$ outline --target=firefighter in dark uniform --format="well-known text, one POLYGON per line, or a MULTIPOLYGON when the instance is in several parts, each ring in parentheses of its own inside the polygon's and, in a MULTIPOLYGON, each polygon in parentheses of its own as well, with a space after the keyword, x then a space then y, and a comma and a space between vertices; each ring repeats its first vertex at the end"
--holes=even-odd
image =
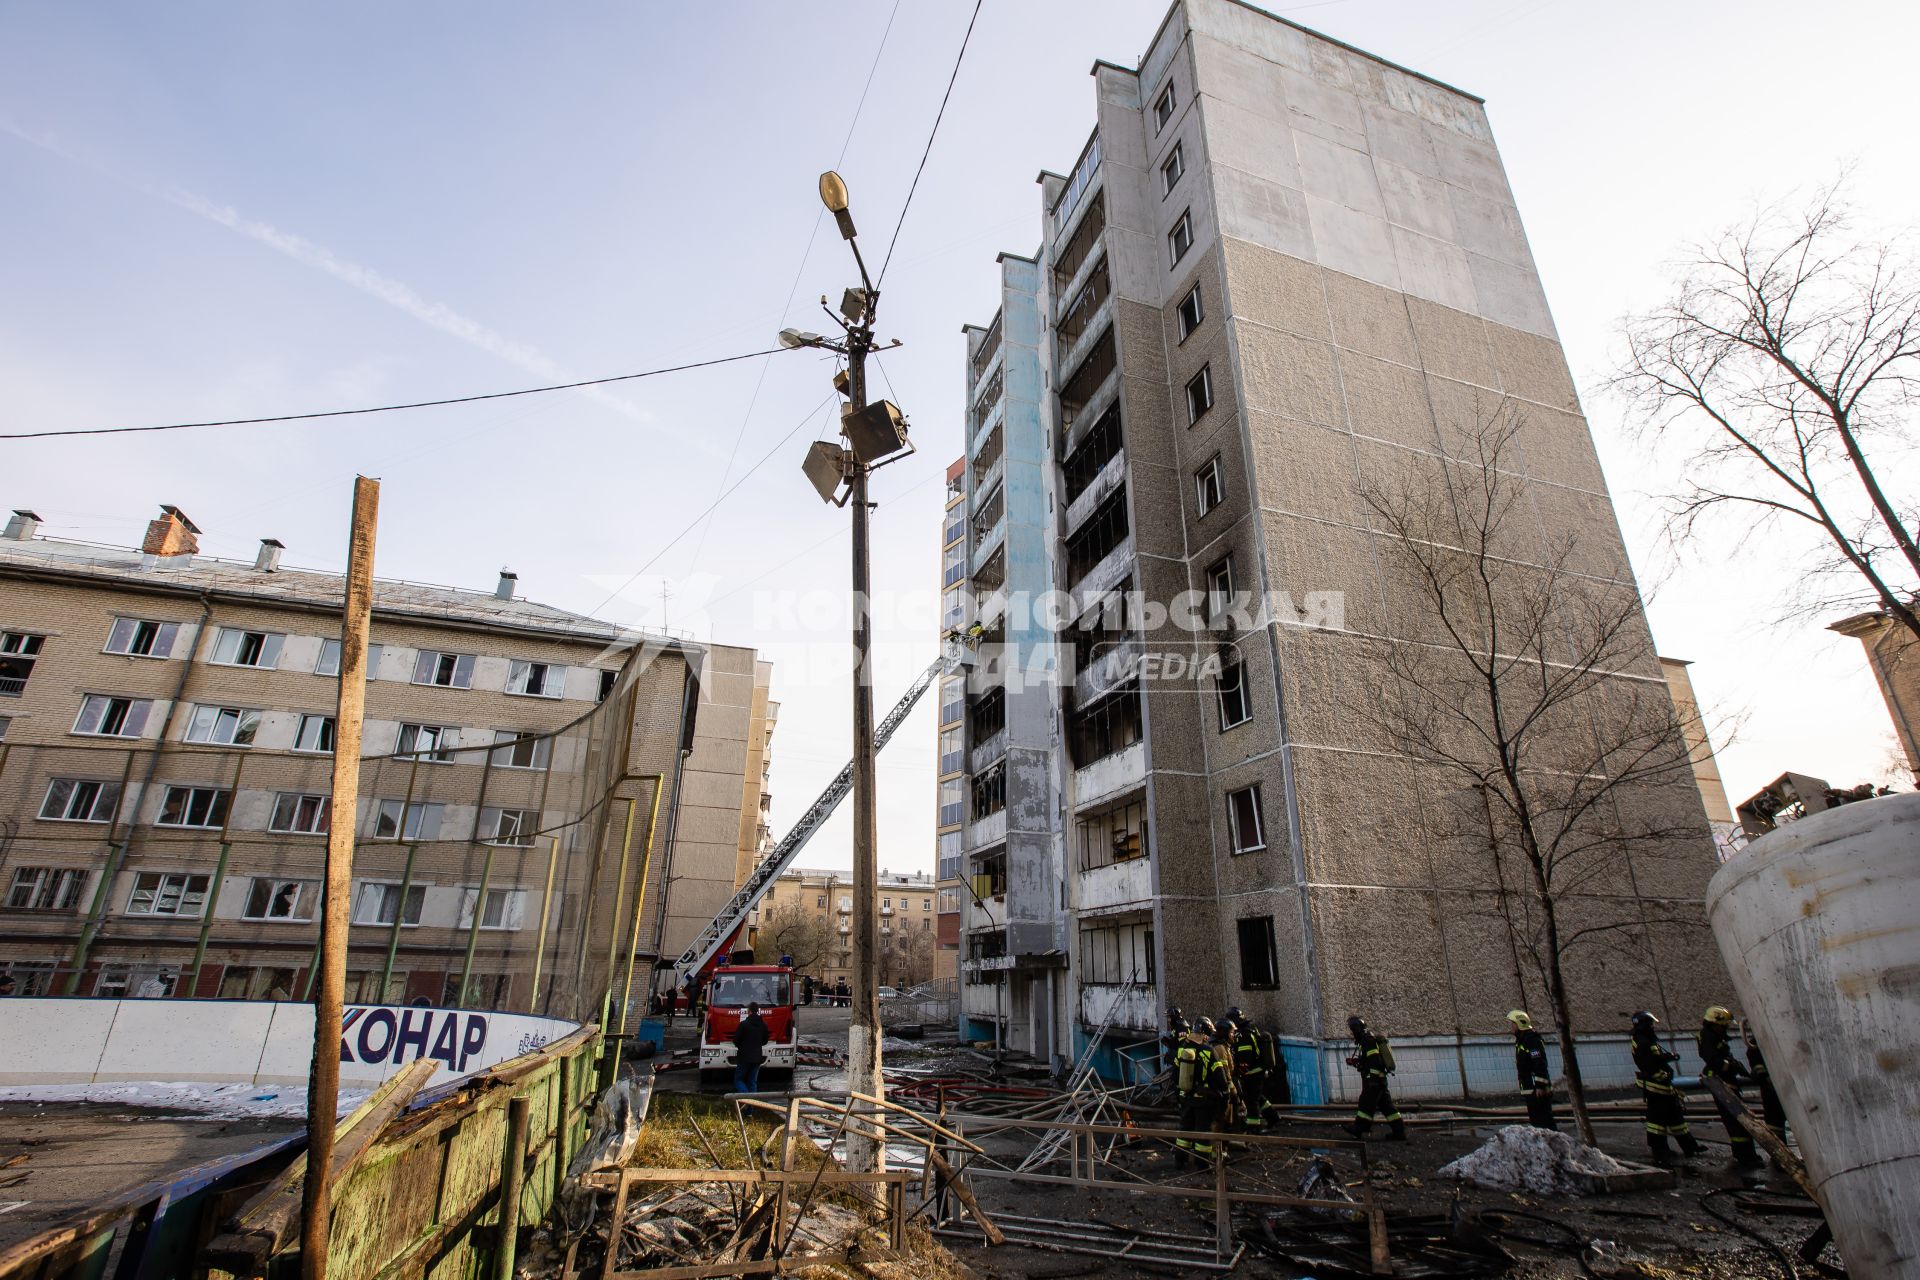
MULTIPOLYGON (((1179 1107, 1179 1129, 1190 1132, 1201 1132, 1210 1129, 1212 1110, 1206 1091, 1210 1066, 1210 1049, 1205 1038, 1176 1009, 1170 1012, 1168 1042, 1171 1046, 1176 1093, 1179 1107)), ((1185 1138, 1175 1139, 1175 1167, 1184 1170, 1193 1154, 1211 1155, 1211 1146, 1185 1138)))
POLYGON ((1667 1138, 1676 1138, 1684 1155, 1693 1156, 1702 1151, 1702 1144, 1692 1136, 1685 1115, 1683 1099, 1673 1083, 1673 1065, 1678 1057, 1659 1042, 1656 1032, 1659 1021, 1651 1012, 1642 1010, 1632 1016, 1632 1054, 1635 1071, 1635 1083, 1645 1097, 1645 1128, 1651 1157, 1656 1164, 1669 1164, 1673 1157, 1667 1138))
POLYGON ((1517 1009, 1509 1012, 1507 1019, 1512 1025, 1515 1043, 1517 1080, 1527 1108, 1530 1125, 1537 1128, 1557 1131, 1557 1122, 1554 1115, 1551 1090, 1551 1073, 1543 1038, 1532 1026, 1529 1013, 1517 1009))
POLYGON ((1355 1122, 1342 1128, 1356 1137, 1364 1138, 1375 1122, 1384 1122, 1390 1126, 1390 1140, 1406 1141, 1404 1119, 1392 1100, 1388 1078, 1395 1068, 1391 1050, 1386 1038, 1369 1030, 1364 1020, 1356 1016, 1348 1018, 1348 1027, 1356 1046, 1355 1053, 1346 1059, 1347 1064, 1356 1068, 1363 1083, 1357 1103, 1355 1122))
MULTIPOLYGON (((1731 1044, 1732 1013, 1726 1007, 1715 1005, 1705 1010, 1698 1040, 1703 1076, 1720 1079, 1736 1092, 1749 1073, 1733 1052, 1731 1044)), ((1727 1106, 1715 1095, 1714 1104, 1730 1140, 1733 1162, 1737 1167, 1748 1168, 1764 1165, 1753 1139, 1740 1122, 1737 1112, 1727 1106)))
POLYGON ((1241 1126, 1248 1133, 1264 1132, 1269 1107, 1267 1078, 1269 1051, 1261 1044, 1265 1036, 1247 1018, 1242 1009, 1236 1006, 1226 1011, 1225 1020, 1231 1031, 1230 1040, 1235 1080, 1243 1111, 1241 1126))
POLYGON ((1762 1105, 1762 1118, 1776 1135, 1785 1138, 1787 1129, 1787 1122, 1780 1096, 1772 1082, 1767 1065, 1750 1020, 1744 1020, 1742 1030, 1747 1055, 1749 1075, 1759 1089, 1762 1105))
POLYGON ((1212 1107, 1211 1118, 1214 1129, 1224 1134, 1233 1130, 1242 1112, 1239 1084, 1236 1075, 1230 1027, 1223 1020, 1218 1023, 1202 1018, 1199 1027, 1209 1035, 1213 1070, 1209 1078, 1209 1096, 1212 1107))

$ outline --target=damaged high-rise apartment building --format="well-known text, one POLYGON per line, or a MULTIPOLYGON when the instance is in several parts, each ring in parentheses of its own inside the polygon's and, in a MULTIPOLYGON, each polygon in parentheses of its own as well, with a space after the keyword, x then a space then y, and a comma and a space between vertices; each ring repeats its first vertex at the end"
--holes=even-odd
MULTIPOLYGON (((1095 131, 1066 174, 1041 174, 1042 245, 1032 256, 1000 255, 1000 313, 966 331, 965 453, 943 535, 948 625, 978 637, 973 673, 942 690, 942 878, 957 899, 963 1030, 1048 1059, 1073 1059, 1103 1027, 1102 1067, 1121 1075, 1123 1056, 1149 1057, 1169 1007, 1197 1015, 1239 1005, 1283 1034, 1297 1097, 1343 1093, 1345 1018, 1360 1013, 1396 1039, 1407 1093, 1511 1086, 1504 1013, 1528 996, 1510 941, 1487 923, 1485 872, 1431 834, 1427 777, 1367 732, 1354 712, 1363 647, 1418 644, 1426 633, 1359 495, 1409 457, 1438 455, 1488 405, 1509 406, 1524 424, 1524 484, 1543 541, 1574 533, 1635 600, 1617 524, 1481 100, 1233 0, 1178 0, 1137 68, 1097 63, 1095 131), (1242 630, 1157 616, 1181 596, 1286 595, 1296 607, 1242 630), (1052 593, 1068 617, 1021 605, 1052 593), (1116 591, 1147 607, 1112 607, 1116 591)), ((1682 1024, 1727 991, 1698 903, 1715 862, 1697 792, 1685 774, 1645 800, 1677 814, 1659 868, 1618 863, 1586 889, 1595 910, 1629 922, 1621 945, 1569 956, 1588 1080, 1624 1078, 1620 1010, 1649 1007, 1682 1024)))

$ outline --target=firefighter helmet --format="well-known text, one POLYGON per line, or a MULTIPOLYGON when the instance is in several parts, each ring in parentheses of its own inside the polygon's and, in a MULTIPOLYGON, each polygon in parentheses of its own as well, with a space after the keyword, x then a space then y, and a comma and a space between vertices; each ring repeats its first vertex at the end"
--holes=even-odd
POLYGON ((1658 1025, 1660 1020, 1651 1011, 1644 1010, 1631 1014, 1631 1026, 1635 1032, 1648 1031, 1658 1025))
POLYGON ((1703 1016, 1706 1023, 1722 1026, 1730 1025, 1733 1018, 1731 1011, 1723 1006, 1715 1005, 1707 1008, 1703 1016))
POLYGON ((1169 1026, 1172 1031, 1177 1034, 1186 1032, 1189 1028, 1188 1021, 1180 1009, 1174 1008, 1169 1011, 1169 1026))
POLYGON ((1509 1012, 1506 1016, 1506 1020, 1513 1024, 1516 1030, 1530 1030, 1532 1026, 1530 1015, 1524 1010, 1516 1009, 1509 1012))
POLYGON ((1204 1037, 1211 1039, 1215 1034, 1215 1024, 1211 1018, 1202 1015, 1194 1025, 1194 1030, 1204 1037))
POLYGON ((1364 1019, 1357 1016, 1350 1016, 1347 1020, 1347 1026, 1351 1034, 1357 1037, 1366 1030, 1366 1023, 1364 1019))
POLYGON ((1245 1028, 1248 1021, 1244 1012, 1239 1006, 1234 1006, 1227 1009, 1225 1013, 1225 1020, 1237 1029, 1245 1028))

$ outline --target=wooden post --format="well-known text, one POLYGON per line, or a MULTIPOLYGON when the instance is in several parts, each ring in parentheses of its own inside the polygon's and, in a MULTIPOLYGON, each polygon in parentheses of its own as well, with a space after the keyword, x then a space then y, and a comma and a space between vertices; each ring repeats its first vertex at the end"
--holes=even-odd
POLYGON ((554 1204, 558 1206, 565 1188, 568 1167, 572 1156, 571 1133, 574 1112, 575 1074, 575 1055, 570 1053, 560 1059, 558 1066, 558 1085, 560 1097, 554 1140, 556 1153, 554 1183, 554 1204))
POLYGON ((499 1207, 499 1231, 494 1260, 493 1280, 513 1280, 529 1127, 530 1099, 522 1095, 510 1099, 499 1207))
POLYGON ((308 1108, 308 1175, 304 1181, 301 1262, 303 1280, 323 1280, 327 1269, 330 1220, 329 1186, 325 1173, 331 1166, 338 1106, 339 1057, 354 845, 353 815, 357 809, 379 487, 378 480, 356 476, 345 585, 330 810, 343 819, 330 824, 321 915, 320 979, 314 989, 314 1032, 308 1108))

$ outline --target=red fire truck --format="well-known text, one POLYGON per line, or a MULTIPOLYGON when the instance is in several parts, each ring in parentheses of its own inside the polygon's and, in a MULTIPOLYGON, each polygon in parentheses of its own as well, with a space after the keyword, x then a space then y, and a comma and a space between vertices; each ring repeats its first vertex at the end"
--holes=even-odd
POLYGON ((702 1025, 699 1064, 702 1072, 731 1072, 736 1051, 732 1039, 749 1004, 757 1004, 770 1036, 764 1051, 763 1071, 792 1071, 795 1065, 796 1029, 793 970, 788 964, 754 965, 751 953, 737 953, 718 959, 704 992, 706 1014, 702 1025))

